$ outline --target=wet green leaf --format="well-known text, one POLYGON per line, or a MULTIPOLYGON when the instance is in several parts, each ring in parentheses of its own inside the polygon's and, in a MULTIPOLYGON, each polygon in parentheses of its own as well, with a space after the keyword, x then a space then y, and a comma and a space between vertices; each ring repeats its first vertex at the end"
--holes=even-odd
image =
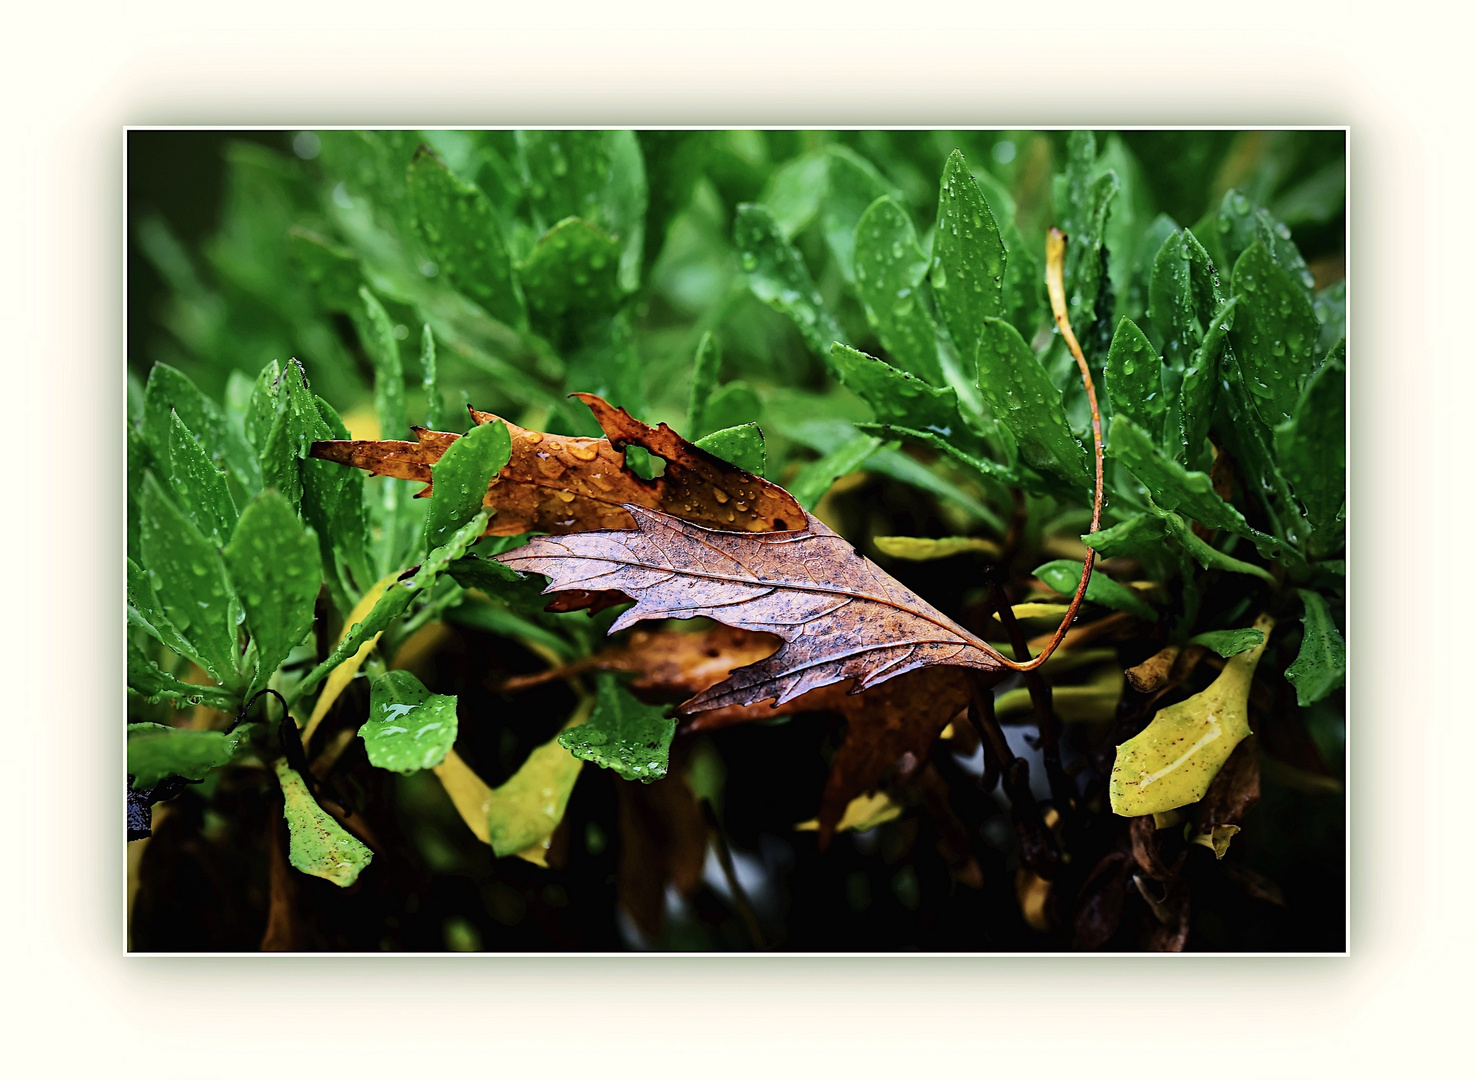
POLYGON ((1346 280, 1340 280, 1324 289, 1316 295, 1313 306, 1314 315, 1320 326, 1317 351, 1324 354, 1334 348, 1338 342, 1344 339, 1346 331, 1346 280))
POLYGON ((243 430, 259 458, 264 449, 278 412, 278 399, 281 365, 274 359, 262 369, 253 385, 253 389, 242 418, 243 430))
POLYGON ((1191 644, 1203 645, 1226 659, 1263 644, 1266 636, 1263 630, 1252 628, 1210 631, 1198 634, 1190 639, 1191 644))
POLYGON ((1110 306, 1105 302, 1110 283, 1104 270, 1102 257, 1109 209, 1121 186, 1116 173, 1110 170, 1098 175, 1095 135, 1089 131, 1072 131, 1067 139, 1067 160, 1063 174, 1056 178, 1056 204, 1067 239, 1064 273, 1064 282, 1070 321, 1089 360, 1099 354, 1093 330, 1099 319, 1111 317, 1110 306))
POLYGON ((1177 513, 1160 511, 1166 529, 1184 551, 1203 567, 1256 576, 1272 585, 1276 584, 1275 576, 1263 567, 1231 557, 1202 539, 1195 534, 1189 522, 1177 513))
POLYGON ((1275 264, 1263 243, 1253 243, 1234 265, 1234 290, 1240 302, 1231 337, 1244 379, 1243 386, 1265 424, 1274 426, 1289 419, 1299 399, 1303 383, 1315 368, 1319 327, 1306 292, 1285 270, 1275 264))
POLYGON ((202 704, 224 711, 234 711, 238 701, 236 696, 214 686, 203 686, 185 682, 168 674, 150 659, 133 641, 127 641, 127 685, 130 690, 151 702, 166 702, 181 707, 202 704))
POLYGON ((855 263, 854 248, 857 225, 867 209, 880 197, 892 194, 890 186, 872 164, 844 145, 826 147, 828 188, 824 203, 823 224, 826 241, 846 281, 855 281, 855 263))
POLYGON ((871 204, 856 226, 854 254, 855 289, 865 308, 869 321, 897 367, 938 386, 944 382, 936 340, 936 328, 921 291, 928 268, 927 257, 918 246, 915 230, 905 210, 888 196, 871 204))
POLYGON ((824 150, 795 158, 781 165, 770 177, 760 200, 772 213, 784 237, 790 240, 814 221, 828 192, 830 161, 830 154, 824 150))
POLYGON ((962 448, 967 452, 980 453, 983 448, 983 439, 964 419, 960 410, 956 391, 950 387, 938 388, 864 353, 836 342, 830 349, 832 366, 841 382, 870 405, 880 423, 913 430, 929 432, 962 448))
POLYGON ((166 364, 156 363, 150 371, 145 390, 142 437, 156 463, 170 463, 170 442, 173 431, 172 413, 177 413, 189 431, 198 438, 212 461, 225 464, 248 490, 255 490, 261 483, 260 471, 251 450, 229 424, 222 409, 202 393, 185 374, 166 364))
POLYGON ((1167 396, 1163 388, 1162 362, 1157 352, 1139 327, 1125 316, 1119 323, 1111 343, 1105 373, 1106 390, 1113 414, 1127 416, 1149 433, 1162 432, 1167 411, 1167 396))
POLYGON ((995 417, 1013 434, 1025 462, 1041 473, 1053 473, 1074 488, 1092 487, 1087 452, 1072 432, 1067 422, 1060 393, 1015 327, 999 318, 986 318, 976 354, 979 388, 995 417))
POLYGON ((375 373, 374 388, 375 411, 379 421, 381 439, 403 438, 408 432, 403 365, 392 321, 377 297, 366 287, 360 286, 359 293, 365 319, 361 329, 363 344, 373 364, 375 373))
POLYGON ((667 775, 670 743, 675 732, 676 720, 666 718, 667 707, 645 705, 620 686, 613 675, 600 675, 597 705, 586 724, 564 730, 559 737, 558 742, 576 757, 613 770, 626 779, 649 783, 667 775))
POLYGON ((245 610, 245 625, 256 647, 258 667, 254 685, 261 687, 312 629, 315 603, 322 577, 316 538, 302 526, 291 507, 281 495, 268 489, 247 505, 224 556, 229 576, 245 610))
POLYGON ((431 326, 427 323, 422 326, 421 366, 422 372, 422 389, 427 399, 425 426, 432 430, 441 430, 443 402, 439 385, 435 341, 431 326))
POLYGON ((417 224, 436 263, 437 273, 499 320, 514 327, 526 324, 526 307, 495 209, 480 188, 456 178, 434 154, 419 152, 409 167, 407 184, 417 224))
POLYGON ((1186 231, 1175 231, 1163 243, 1154 259, 1149 292, 1149 314, 1154 328, 1162 341, 1165 361, 1172 367, 1181 371, 1187 368, 1203 334, 1191 284, 1190 261, 1185 246, 1186 231))
POLYGON ((370 685, 369 720, 358 729, 370 761, 376 767, 406 774, 433 767, 442 761, 455 742, 458 726, 456 696, 431 694, 415 676, 406 671, 391 670, 373 679, 370 685))
POLYGON ((695 445, 759 477, 765 476, 765 447, 763 433, 755 422, 717 431, 695 440, 695 445))
POLYGON ((152 474, 145 479, 140 508, 141 522, 140 545, 145 567, 167 620, 190 645, 190 652, 218 683, 234 690, 238 682, 237 617, 239 609, 219 550, 174 506, 152 474))
MULTIPOLYGON (((1108 577, 1099 570, 1094 570, 1086 591, 1087 601, 1133 614, 1143 619, 1156 622, 1158 613, 1132 589, 1108 577)), ((1067 597, 1073 595, 1079 584, 1082 572, 1081 564, 1068 560, 1054 560, 1036 568, 1032 573, 1051 588, 1067 597)))
POLYGON ((444 543, 482 508, 490 483, 508 462, 512 444, 505 423, 496 421, 475 426, 465 435, 453 442, 432 468, 432 494, 425 521, 425 539, 427 551, 444 543))
POLYGON ((930 279, 939 310, 960 355, 966 357, 980 339, 986 318, 1003 316, 1002 279, 1006 272, 1007 254, 993 212, 967 166, 961 152, 955 149, 946 161, 941 181, 930 279))
POLYGON ((244 743, 250 729, 244 726, 229 734, 217 731, 186 729, 151 723, 128 724, 127 735, 127 772, 133 776, 132 786, 139 790, 149 789, 167 776, 177 776, 192 780, 202 780, 211 770, 229 762, 244 743))
MULTIPOLYGON (((1205 690, 1158 712, 1145 730, 1117 747, 1116 760, 1108 784, 1113 813, 1129 818, 1167 811, 1199 801, 1236 746, 1251 733, 1247 717, 1249 692, 1254 671, 1265 648, 1264 642, 1229 659, 1217 679, 1205 690)), ((1257 621, 1257 628, 1270 632, 1270 620, 1257 621)))
POLYGON ((748 276, 749 287, 758 298, 792 319, 807 345, 822 358, 828 358, 832 342, 845 340, 845 336, 826 306, 798 251, 786 241, 768 210, 756 204, 745 204, 738 207, 734 228, 734 242, 740 254, 741 266, 748 276))
POLYGON ((1179 410, 1179 444, 1175 453, 1192 468, 1197 468, 1207 460, 1206 440, 1210 429, 1218 388, 1221 382, 1220 363, 1238 299, 1232 298, 1219 307, 1212 317, 1200 345, 1192 357, 1181 384, 1179 410))
POLYGON ((1296 687, 1299 706, 1308 706, 1324 698, 1344 684, 1346 673, 1346 647, 1326 600, 1319 593, 1305 589, 1297 589, 1303 603, 1303 639, 1296 658, 1286 672, 1286 678, 1296 687))
POLYGON ((1278 464, 1287 477, 1314 530, 1326 531, 1336 520, 1346 500, 1345 461, 1345 391, 1344 346, 1340 341, 1315 374, 1308 380, 1290 418, 1274 430, 1274 441, 1278 464))
POLYGON ((705 414, 709 402, 718 386, 721 366, 721 355, 716 341, 710 331, 704 331, 695 352, 689 397, 687 437, 695 438, 705 434, 711 429, 706 425, 705 414))
POLYGON ((176 412, 172 412, 169 448, 169 481, 177 502, 203 534, 217 546, 223 546, 230 537, 238 516, 225 476, 210 459, 203 448, 176 412))
POLYGON ((308 875, 323 878, 342 888, 354 883, 373 858, 373 852, 341 827, 313 798, 301 776, 280 758, 274 764, 284 798, 284 813, 289 829, 289 862, 295 868, 308 875))
POLYGON ((811 510, 837 479, 860 469, 882 445, 882 440, 874 436, 858 433, 817 460, 805 464, 789 483, 788 490, 805 510, 811 510))
POLYGON ((612 316, 619 306, 622 295, 619 280, 620 245, 613 236, 589 222, 573 217, 560 222, 541 238, 527 258, 518 267, 530 316, 535 326, 553 334, 563 325, 583 326, 612 316))
POLYGON ((1130 557, 1142 559, 1161 550, 1165 527, 1162 519, 1156 515, 1144 513, 1132 516, 1117 524, 1094 533, 1081 535, 1081 540, 1104 557, 1130 557))

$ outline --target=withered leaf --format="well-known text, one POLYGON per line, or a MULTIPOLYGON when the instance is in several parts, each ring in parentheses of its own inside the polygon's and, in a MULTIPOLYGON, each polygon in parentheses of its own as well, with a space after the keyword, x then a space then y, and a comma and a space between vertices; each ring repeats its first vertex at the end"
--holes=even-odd
POLYGON ((1120 926, 1131 862, 1125 853, 1115 850, 1103 857, 1092 870, 1078 895, 1073 916, 1074 935, 1073 948, 1092 950, 1098 949, 1114 936, 1120 926))
MULTIPOLYGON (((653 428, 592 394, 573 394, 591 409, 607 437, 587 438, 547 434, 522 428, 494 414, 472 410, 471 415, 479 425, 503 419, 513 442, 509 461, 490 485, 483 504, 495 510, 486 535, 503 536, 533 531, 557 534, 635 528, 626 504, 661 510, 707 528, 758 531, 800 529, 805 513, 788 492, 693 445, 663 424, 653 428), (636 445, 665 461, 664 475, 648 481, 626 467, 624 447, 636 445)), ((339 440, 314 442, 312 456, 428 485, 417 497, 431 494, 431 467, 459 435, 414 427, 417 441, 339 440)))
POLYGON ((648 939, 658 938, 662 927, 667 885, 689 898, 701 883, 707 848, 707 825, 693 792, 681 777, 670 776, 651 784, 618 784, 617 790, 620 839, 617 881, 617 901, 648 939))
POLYGON ((515 570, 550 576, 549 593, 572 589, 621 592, 636 603, 612 623, 612 633, 643 619, 707 617, 738 628, 775 634, 786 643, 773 655, 735 671, 728 679, 699 693, 680 706, 684 714, 772 699, 778 706, 810 690, 849 679, 857 692, 922 667, 945 665, 995 672, 1003 665, 985 643, 907 590, 811 515, 804 529, 783 533, 737 533, 706 529, 649 508, 626 504, 637 529, 541 537, 496 558, 515 570))

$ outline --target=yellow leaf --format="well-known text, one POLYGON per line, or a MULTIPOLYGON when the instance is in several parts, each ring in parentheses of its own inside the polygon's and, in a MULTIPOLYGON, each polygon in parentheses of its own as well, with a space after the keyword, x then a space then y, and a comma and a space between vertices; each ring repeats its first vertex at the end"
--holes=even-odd
POLYGON ((1069 609, 1069 604, 1031 602, 1027 602, 1013 605, 1012 612, 1017 619, 1043 618, 1061 619, 1069 609))
POLYGON ((1222 859, 1228 849, 1232 837, 1240 831, 1240 827, 1233 825, 1215 825, 1209 834, 1198 834, 1192 837, 1193 842, 1204 846, 1213 851, 1217 860, 1222 859))
MULTIPOLYGON (((377 634, 362 645, 356 653, 339 664, 327 677, 324 687, 302 732, 302 740, 305 745, 309 743, 318 725, 341 693, 346 689, 381 636, 377 634)), ((386 576, 369 589, 346 618, 339 640, 355 625, 363 620, 388 587, 399 576, 397 571, 386 576)))
MULTIPOLYGON (((1086 684, 1075 686, 1054 686, 1051 691, 1053 711, 1064 722, 1085 722, 1106 720, 1114 718, 1125 680, 1121 668, 1113 664, 1105 667, 1086 684)), ((996 700, 996 713, 1000 716, 1031 711, 1033 707, 1028 688, 1020 687, 1000 695, 996 700)))
POLYGON ((1001 554, 999 545, 991 541, 972 537, 951 537, 935 539, 901 536, 875 536, 873 540, 878 550, 887 556, 912 561, 926 561, 945 558, 967 552, 993 556, 1001 554))
POLYGON ((1117 747, 1116 761, 1110 779, 1110 799, 1113 813, 1128 817, 1156 814, 1199 801, 1236 746, 1251 733, 1247 717, 1247 703, 1254 670, 1266 646, 1274 620, 1263 614, 1254 625, 1265 632, 1261 645, 1229 659, 1221 673, 1207 689, 1181 702, 1161 710, 1141 733, 1117 747))
MULTIPOLYGON (((903 808, 882 791, 873 794, 859 796, 851 800, 836 828, 838 832, 850 829, 861 832, 867 831, 881 824, 895 819, 901 815, 903 808)), ((795 825, 796 831, 818 831, 818 819, 812 819, 795 825)))
MULTIPOLYGON (((544 867, 551 836, 564 814, 570 794, 584 762, 574 757, 554 739, 535 749, 515 774, 504 785, 492 790, 452 749, 434 770, 461 817, 480 841, 491 845, 498 856, 516 855, 544 867)), ((586 697, 573 712, 564 729, 587 722, 595 700, 586 697)))

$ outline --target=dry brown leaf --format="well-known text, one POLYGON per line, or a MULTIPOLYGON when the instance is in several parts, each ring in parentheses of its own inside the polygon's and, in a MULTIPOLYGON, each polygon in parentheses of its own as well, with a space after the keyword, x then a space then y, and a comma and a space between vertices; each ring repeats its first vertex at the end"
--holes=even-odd
MULTIPOLYGON (((511 435, 511 458, 490 485, 483 504, 495 511, 486 534, 500 536, 535 531, 559 534, 635 527, 625 504, 658 509, 708 528, 755 531, 788 530, 803 526, 805 513, 789 493, 691 444, 664 424, 653 428, 593 394, 572 394, 590 408, 607 437, 585 438, 547 434, 522 428, 494 414, 472 410, 471 415, 479 425, 502 419, 511 435), (667 462, 662 476, 645 481, 626 466, 624 447, 638 445, 667 462)), ((432 466, 459 435, 414 427, 417 441, 338 440, 314 442, 312 456, 428 485, 418 496, 431 493, 432 466)))
POLYGON ((496 558, 515 570, 551 577, 546 593, 571 589, 621 592, 636 602, 611 625, 612 633, 645 619, 707 617, 737 628, 775 634, 786 642, 775 654, 738 670, 723 682, 701 692, 680 706, 686 715, 730 705, 749 705, 772 698, 778 706, 815 688, 852 679, 857 692, 924 666, 949 665, 996 673, 1003 665, 989 646, 898 583, 811 515, 805 529, 783 533, 733 533, 705 529, 655 510, 627 504, 638 529, 541 537, 496 558))

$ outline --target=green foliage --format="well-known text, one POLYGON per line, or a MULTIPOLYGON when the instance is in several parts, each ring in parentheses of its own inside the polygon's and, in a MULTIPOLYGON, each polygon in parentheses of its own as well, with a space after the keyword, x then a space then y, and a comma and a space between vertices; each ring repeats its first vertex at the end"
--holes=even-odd
POLYGON ((431 694, 413 674, 399 670, 386 672, 371 681, 369 720, 358 730, 371 763, 377 767, 403 773, 414 772, 440 764, 455 741, 458 729, 456 696, 431 694))
POLYGON ((558 742, 575 757, 613 770, 626 779, 650 783, 666 776, 670 747, 677 722, 666 717, 667 708, 647 705, 635 699, 609 675, 601 675, 596 706, 588 722, 561 732, 558 742))
MULTIPOLYGON (((277 770, 286 804, 293 867, 349 885, 371 854, 316 803, 317 782, 282 762, 275 697, 226 735, 221 715, 195 714, 215 730, 188 730, 174 710, 204 706, 236 719, 259 690, 277 690, 297 719, 323 705, 308 761, 359 730, 371 765, 434 785, 455 742, 486 782, 486 828, 498 857, 550 845, 586 759, 641 781, 683 771, 672 720, 602 674, 589 720, 564 730, 495 687, 554 661, 587 664, 612 616, 546 613, 542 587, 489 558, 522 538, 482 536, 494 521, 482 497, 512 450, 505 424, 474 425, 433 467, 433 491, 311 457, 314 441, 411 437, 411 425, 466 432, 468 403, 540 432, 597 434, 572 391, 594 391, 653 425, 663 421, 711 454, 783 485, 863 551, 876 533, 916 533, 876 547, 927 572, 948 568, 945 610, 975 619, 978 580, 951 569, 1008 549, 1017 589, 1028 571, 1065 596, 1075 591, 1082 564, 1063 558, 1088 521, 1094 475, 1087 399, 1043 297, 1045 229, 1066 232, 1065 289, 1071 322, 1096 377, 1108 446, 1102 528, 1082 539, 1102 556, 1086 599, 1152 623, 1152 645, 1200 643, 1227 658, 1266 645, 1258 681, 1285 676, 1296 687, 1297 715, 1330 746, 1341 738, 1345 501, 1346 298, 1340 280, 1343 155, 1336 134, 930 132, 333 131, 312 136, 313 153, 240 144, 228 150, 219 230, 201 245, 184 244, 161 218, 144 219, 135 241, 165 284, 147 312, 148 347, 132 354, 126 439, 128 760, 140 789, 170 776, 242 779, 261 762, 277 770), (446 634, 483 682, 442 686, 444 667, 399 662, 446 634), (1270 641, 1244 626, 1262 609, 1281 621, 1270 641), (368 695, 344 687, 350 670, 367 675, 368 695)), ((567 677, 588 702, 587 666, 567 677)))

